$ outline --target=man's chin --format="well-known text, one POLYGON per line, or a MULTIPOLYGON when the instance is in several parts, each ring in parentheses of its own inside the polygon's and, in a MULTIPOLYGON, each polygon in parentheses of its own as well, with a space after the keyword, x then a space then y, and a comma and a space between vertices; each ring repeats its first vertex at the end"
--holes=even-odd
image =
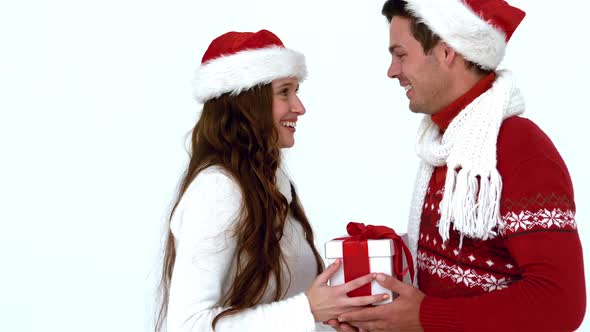
POLYGON ((416 114, 423 113, 420 107, 416 105, 411 102, 409 104, 409 108, 411 112, 416 113, 416 114))
POLYGON ((418 105, 411 102, 410 101, 409 106, 410 111, 416 114, 433 114, 423 105, 418 105))

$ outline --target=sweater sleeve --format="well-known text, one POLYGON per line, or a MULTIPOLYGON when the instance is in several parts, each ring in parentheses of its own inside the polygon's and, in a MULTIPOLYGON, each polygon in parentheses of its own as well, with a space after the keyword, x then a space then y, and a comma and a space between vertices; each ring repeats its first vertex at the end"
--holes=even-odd
MULTIPOLYGON (((226 291, 223 286, 233 277, 236 243, 230 229, 238 216, 241 203, 241 191, 232 179, 221 172, 212 172, 206 169, 193 182, 182 198, 171 222, 171 229, 176 241, 176 257, 170 289, 167 324, 169 332, 191 332, 212 331, 211 323, 215 316, 225 309, 218 304, 226 291)), ((261 304, 234 315, 225 317, 219 320, 216 326, 215 332, 234 331, 312 331, 315 325, 306 295, 301 293, 290 298, 266 304, 261 304)))
POLYGON ((511 252, 521 267, 523 278, 506 289, 475 297, 446 299, 426 297, 421 305, 420 318, 424 331, 574 331, 581 324, 585 310, 585 288, 580 243, 576 233, 540 232, 525 235, 513 239, 509 245, 511 252))
POLYGON ((500 230, 508 250, 518 265, 522 277, 506 288, 479 296, 447 299, 426 297, 421 305, 420 318, 425 331, 573 331, 581 324, 585 311, 586 299, 582 250, 574 218, 575 208, 571 183, 567 170, 560 158, 550 158, 546 156, 538 156, 524 161, 505 178, 501 211, 503 224, 500 230))

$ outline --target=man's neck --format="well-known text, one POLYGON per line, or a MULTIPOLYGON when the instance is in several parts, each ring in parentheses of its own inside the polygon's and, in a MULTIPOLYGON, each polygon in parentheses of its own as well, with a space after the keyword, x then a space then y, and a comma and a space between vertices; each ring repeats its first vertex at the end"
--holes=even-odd
POLYGON ((467 68, 462 68, 459 72, 455 72, 452 76, 447 82, 447 88, 446 92, 439 101, 442 102, 443 107, 442 107, 431 114, 434 115, 445 109, 454 102, 470 90, 487 75, 482 73, 476 72, 467 68))
POLYGON ((441 130, 445 130, 453 119, 457 115, 470 103, 476 98, 490 88, 495 80, 496 76, 493 72, 483 77, 460 96, 456 98, 444 108, 432 116, 432 121, 438 125, 441 130))
POLYGON ((474 70, 466 70, 460 73, 454 83, 453 88, 450 93, 451 93, 453 97, 451 100, 451 102, 457 99, 462 96, 470 90, 485 77, 489 74, 485 73, 477 72, 474 70))

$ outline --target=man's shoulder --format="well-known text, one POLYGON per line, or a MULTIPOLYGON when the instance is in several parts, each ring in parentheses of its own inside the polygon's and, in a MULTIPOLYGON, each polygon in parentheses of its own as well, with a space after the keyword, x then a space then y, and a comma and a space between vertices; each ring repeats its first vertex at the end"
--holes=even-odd
POLYGON ((530 155, 544 155, 547 153, 557 152, 552 141, 539 126, 529 119, 517 116, 513 116, 505 120, 501 125, 498 137, 498 153, 507 152, 513 152, 523 156, 530 155))
POLYGON ((512 168, 509 166, 515 166, 520 163, 535 159, 543 159, 548 160, 563 167, 565 166, 560 154, 551 140, 548 136, 539 126, 529 119, 517 116, 514 116, 507 119, 502 123, 498 137, 497 150, 498 163, 499 168, 512 168))
POLYGON ((537 139, 547 137, 547 135, 543 132, 539 126, 529 119, 518 116, 513 116, 505 120, 504 120, 501 126, 498 139, 499 143, 508 140, 513 140, 515 139, 529 141, 532 139, 537 139))

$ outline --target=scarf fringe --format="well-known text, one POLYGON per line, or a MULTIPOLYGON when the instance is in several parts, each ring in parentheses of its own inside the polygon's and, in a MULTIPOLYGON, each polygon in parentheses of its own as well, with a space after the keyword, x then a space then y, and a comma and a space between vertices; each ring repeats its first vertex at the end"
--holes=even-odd
POLYGON ((458 171, 449 168, 445 182, 445 194, 440 204, 441 218, 438 225, 440 235, 445 243, 449 238, 451 221, 454 229, 461 234, 460 248, 462 244, 463 236, 485 240, 492 238, 497 235, 494 229, 498 224, 500 219, 500 202, 502 187, 501 177, 495 168, 484 172, 464 168, 458 171))

